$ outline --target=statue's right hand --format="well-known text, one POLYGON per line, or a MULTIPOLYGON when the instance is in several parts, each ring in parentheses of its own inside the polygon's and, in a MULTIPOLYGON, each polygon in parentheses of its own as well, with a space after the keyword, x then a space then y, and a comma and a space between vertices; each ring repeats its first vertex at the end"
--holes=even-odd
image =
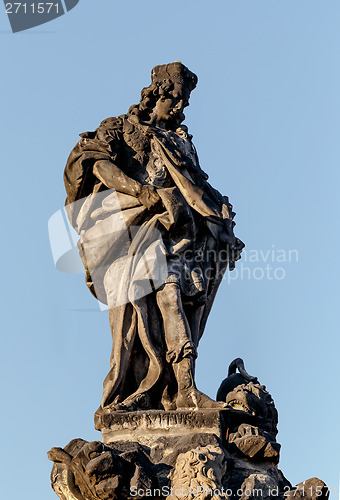
POLYGON ((139 200, 145 207, 149 209, 156 205, 160 200, 160 198, 154 185, 143 185, 140 193, 138 197, 139 200))

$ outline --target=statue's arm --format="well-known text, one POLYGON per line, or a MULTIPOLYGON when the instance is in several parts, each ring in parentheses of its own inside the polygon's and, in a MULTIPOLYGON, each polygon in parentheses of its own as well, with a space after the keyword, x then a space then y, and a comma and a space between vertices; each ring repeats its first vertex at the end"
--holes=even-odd
POLYGON ((127 194, 138 198, 141 193, 142 189, 142 184, 125 174, 122 170, 109 160, 101 160, 96 162, 93 168, 93 172, 96 177, 108 188, 117 190, 119 192, 127 194))
POLYGON ((160 198, 155 187, 148 184, 144 185, 125 174, 122 170, 109 160, 100 160, 95 163, 93 170, 94 175, 109 189, 114 189, 119 192, 133 196, 138 198, 141 204, 148 208, 155 206, 160 200, 160 198))

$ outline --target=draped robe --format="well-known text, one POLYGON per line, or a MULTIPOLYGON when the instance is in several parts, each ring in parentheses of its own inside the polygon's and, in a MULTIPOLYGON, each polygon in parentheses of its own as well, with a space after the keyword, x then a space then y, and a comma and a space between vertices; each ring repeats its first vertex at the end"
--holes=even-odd
POLYGON ((184 301, 203 308, 200 324, 195 326, 196 334, 189 339, 197 348, 218 287, 228 264, 231 269, 243 246, 233 233, 233 213, 227 197, 223 196, 207 182, 207 176, 200 168, 196 152, 183 127, 178 133, 154 128, 139 122, 135 116, 125 115, 105 120, 96 131, 83 134, 68 159, 64 176, 67 194, 66 207, 70 221, 80 235, 79 248, 86 271, 86 282, 92 293, 101 301, 108 304, 113 343, 109 373, 104 382, 104 391, 101 409, 139 395, 148 395, 146 408, 163 407, 158 392, 175 394, 175 382, 164 338, 163 318, 157 305, 155 295, 160 287, 169 282, 176 282, 181 289, 184 301), (143 184, 154 184, 161 201, 154 210, 147 209, 138 198, 118 189, 110 190, 94 175, 93 167, 99 160, 108 160, 117 166, 131 178, 143 184), (196 258, 187 258, 188 253, 196 258))

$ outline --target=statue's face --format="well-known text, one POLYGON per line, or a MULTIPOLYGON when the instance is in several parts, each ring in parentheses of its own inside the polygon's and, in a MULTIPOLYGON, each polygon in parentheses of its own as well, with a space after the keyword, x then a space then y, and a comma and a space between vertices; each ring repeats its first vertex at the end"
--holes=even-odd
POLYGON ((173 89, 164 95, 159 98, 153 111, 153 117, 156 121, 169 123, 170 122, 176 122, 180 123, 184 119, 183 112, 184 107, 188 106, 189 102, 190 92, 185 86, 175 83, 173 89))

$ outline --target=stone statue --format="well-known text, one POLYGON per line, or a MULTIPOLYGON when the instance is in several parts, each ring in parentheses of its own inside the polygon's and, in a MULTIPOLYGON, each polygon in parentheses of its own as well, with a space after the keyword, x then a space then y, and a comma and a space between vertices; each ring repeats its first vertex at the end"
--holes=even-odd
POLYGON ((113 343, 110 371, 104 382, 104 394, 99 412, 119 410, 201 408, 223 407, 223 403, 214 401, 197 389, 194 382, 195 361, 198 345, 219 284, 228 266, 232 269, 244 245, 233 233, 233 211, 227 197, 222 195, 208 183, 208 175, 201 169, 196 152, 186 126, 182 125, 184 118, 183 110, 189 103, 190 94, 197 84, 197 77, 179 62, 154 67, 151 74, 152 84, 142 90, 140 103, 130 108, 127 114, 104 120, 95 132, 84 133, 70 155, 65 170, 66 206, 71 223, 80 235, 79 248, 86 271, 86 281, 92 293, 101 301, 108 304, 113 343), (147 272, 143 263, 147 259, 147 272))
POLYGON ((272 397, 258 379, 247 372, 242 359, 237 358, 230 364, 227 378, 221 382, 215 402, 196 388, 194 375, 197 350, 217 289, 228 266, 232 269, 244 245, 234 235, 233 211, 229 201, 208 183, 208 177, 201 168, 187 128, 181 124, 184 119, 183 112, 198 78, 179 62, 154 67, 151 86, 143 89, 140 103, 131 107, 126 115, 104 120, 95 132, 84 133, 70 155, 65 169, 66 207, 70 221, 80 236, 78 246, 86 271, 86 282, 91 292, 108 306, 113 342, 110 370, 105 380, 102 403, 95 415, 95 425, 102 435, 102 441, 73 440, 63 448, 53 447, 47 455, 54 463, 51 475, 52 488, 61 500, 129 500, 150 497, 157 499, 215 499, 234 498, 238 500, 304 498, 308 500, 328 500, 329 490, 323 481, 314 477, 293 487, 278 468, 281 445, 276 441, 278 416, 272 397))

